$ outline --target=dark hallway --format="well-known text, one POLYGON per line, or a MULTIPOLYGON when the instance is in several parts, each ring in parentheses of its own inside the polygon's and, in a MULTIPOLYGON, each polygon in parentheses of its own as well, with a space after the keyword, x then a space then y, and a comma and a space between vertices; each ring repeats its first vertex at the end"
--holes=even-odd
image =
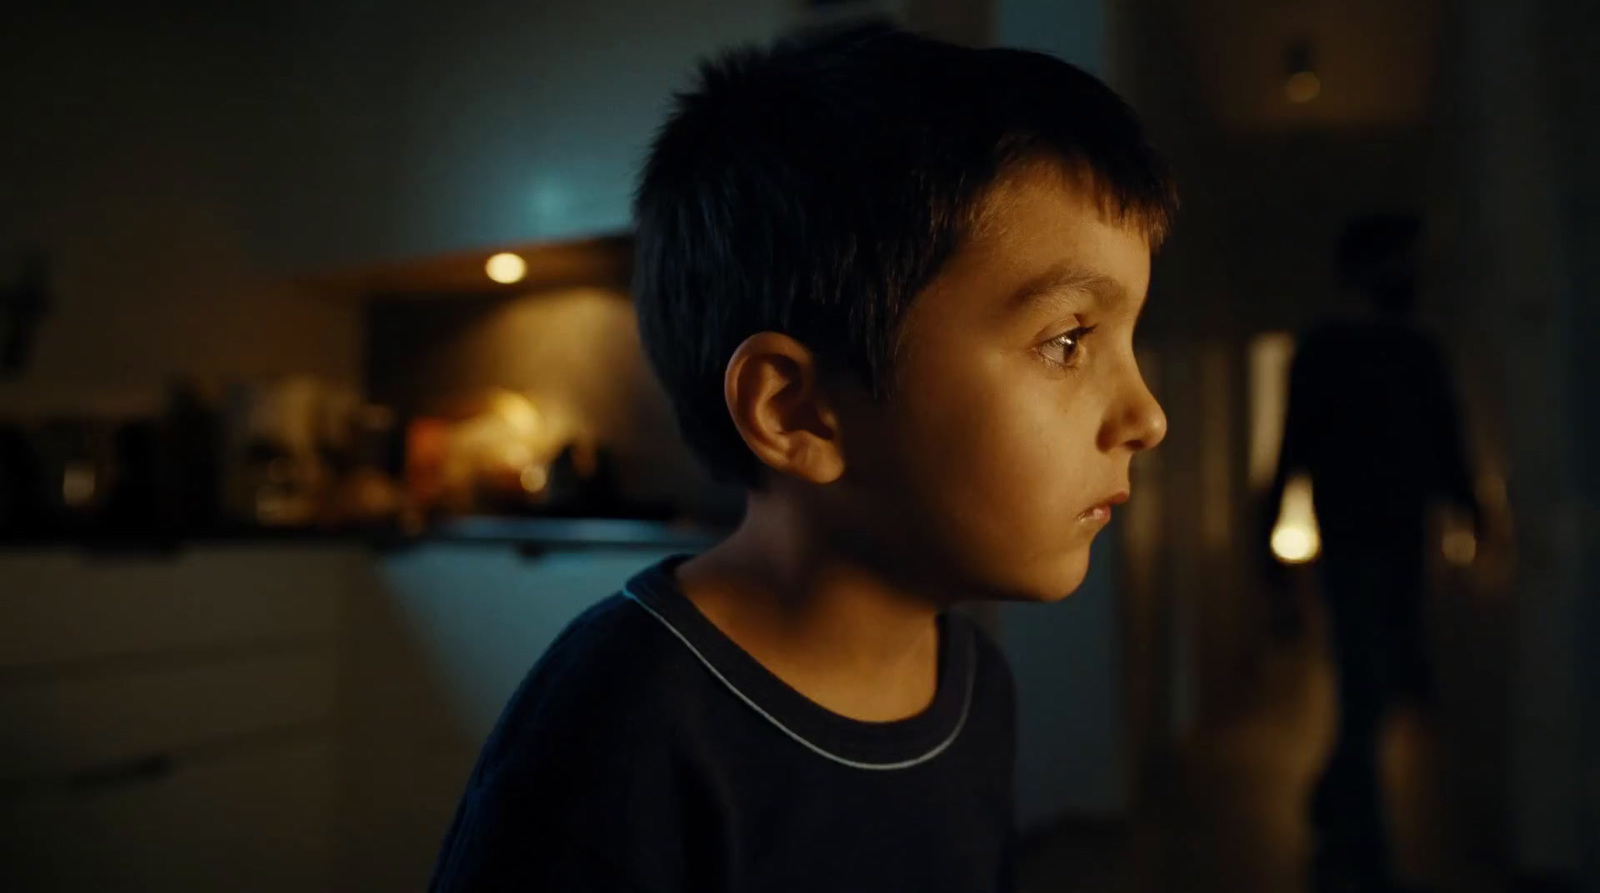
MULTIPOLYGON (((1138 817, 1123 825, 1067 824, 1036 839, 1023 871, 1025 893, 1197 891, 1280 892, 1305 891, 1312 840, 1305 816, 1306 798, 1336 731, 1335 672, 1322 644, 1326 623, 1318 610, 1310 609, 1305 637, 1266 649, 1249 677, 1241 680, 1238 701, 1228 717, 1200 726, 1170 762, 1169 777, 1157 783, 1138 817)), ((1497 797, 1492 770, 1500 743, 1493 706, 1501 682, 1486 677, 1496 637, 1495 603, 1473 602, 1469 611, 1458 593, 1439 593, 1432 601, 1434 648, 1440 676, 1439 701, 1427 716, 1409 708, 1392 715, 1385 738, 1383 769, 1398 877, 1412 889, 1489 893, 1510 889, 1495 849, 1497 797)))

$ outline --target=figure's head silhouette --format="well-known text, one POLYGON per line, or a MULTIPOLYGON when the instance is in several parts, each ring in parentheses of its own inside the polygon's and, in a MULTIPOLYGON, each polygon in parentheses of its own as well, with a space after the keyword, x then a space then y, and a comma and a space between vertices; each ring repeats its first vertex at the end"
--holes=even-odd
POLYGON ((1366 214, 1348 222, 1339 242, 1338 265, 1341 284, 1368 297, 1381 313, 1405 316, 1414 309, 1416 297, 1416 253, 1421 231, 1421 220, 1417 215, 1405 212, 1366 214))

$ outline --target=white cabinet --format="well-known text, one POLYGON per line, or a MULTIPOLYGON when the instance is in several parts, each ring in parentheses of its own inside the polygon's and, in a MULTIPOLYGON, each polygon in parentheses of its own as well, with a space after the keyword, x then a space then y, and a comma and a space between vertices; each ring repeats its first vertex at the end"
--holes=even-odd
POLYGON ((0 890, 330 890, 337 797, 337 721, 340 627, 345 594, 365 572, 365 550, 316 545, 193 549, 180 557, 90 557, 73 550, 0 554, 0 890))

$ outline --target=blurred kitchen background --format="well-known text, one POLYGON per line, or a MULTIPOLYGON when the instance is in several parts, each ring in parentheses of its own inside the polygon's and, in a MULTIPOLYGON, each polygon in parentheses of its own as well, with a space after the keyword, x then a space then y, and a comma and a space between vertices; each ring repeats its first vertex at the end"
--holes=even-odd
POLYGON ((1401 875, 1438 890, 1600 890, 1600 649, 1595 296, 1600 290, 1600 131, 1596 4, 1582 0, 680 0, 114 4, 23 1, 0 24, 0 876, 3 890, 419 890, 480 742, 512 688, 565 622, 651 560, 702 547, 738 519, 739 495, 712 484, 684 449, 640 352, 629 297, 628 201, 636 164, 671 95, 706 52, 856 17, 885 17, 952 41, 1042 48, 1098 73, 1132 101, 1179 172, 1186 208, 1157 269, 1139 349, 1171 420, 1169 441, 1136 467, 1136 498, 1100 543, 1087 585, 1065 604, 978 611, 1007 651, 1022 690, 1018 807, 1027 838, 1025 890, 1304 890, 1310 848, 1304 800, 1334 731, 1333 679, 1305 549, 1286 551, 1304 622, 1283 624, 1256 562, 1296 333, 1355 307, 1334 276, 1333 248, 1347 219, 1371 211, 1414 210, 1426 220, 1421 314, 1451 358, 1493 541, 1432 556, 1427 612, 1440 693, 1430 715, 1397 714, 1386 737, 1384 770, 1401 875))

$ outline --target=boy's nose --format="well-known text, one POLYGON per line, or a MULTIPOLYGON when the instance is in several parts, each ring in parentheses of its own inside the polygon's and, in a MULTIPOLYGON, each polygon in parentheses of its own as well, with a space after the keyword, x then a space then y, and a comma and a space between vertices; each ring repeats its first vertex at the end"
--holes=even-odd
POLYGON ((1139 374, 1135 372, 1122 400, 1118 404, 1103 431, 1102 449, 1110 450, 1120 447, 1135 452, 1152 449, 1165 439, 1169 422, 1164 411, 1139 374))
POLYGON ((1131 449, 1138 450, 1147 450, 1155 447, 1163 441, 1167 433, 1168 423, 1164 410, 1153 396, 1146 391, 1147 403, 1139 412, 1133 428, 1138 434, 1128 442, 1131 449))

